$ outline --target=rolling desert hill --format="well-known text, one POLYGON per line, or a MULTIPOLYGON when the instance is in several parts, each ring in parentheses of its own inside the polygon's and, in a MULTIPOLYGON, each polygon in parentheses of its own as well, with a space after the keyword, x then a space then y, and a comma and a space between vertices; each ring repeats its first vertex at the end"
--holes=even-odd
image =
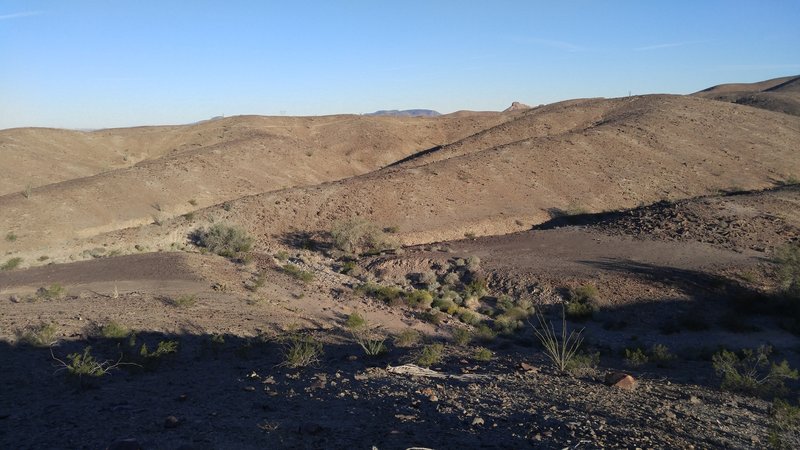
POLYGON ((693 94, 695 96, 745 105, 793 115, 800 115, 800 76, 789 76, 755 83, 735 84, 725 84, 712 87, 693 94))

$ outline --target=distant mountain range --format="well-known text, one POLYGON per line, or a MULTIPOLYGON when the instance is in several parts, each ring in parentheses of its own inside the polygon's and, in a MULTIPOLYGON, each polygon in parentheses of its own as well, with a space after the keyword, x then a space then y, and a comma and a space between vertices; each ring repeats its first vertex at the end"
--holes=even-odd
POLYGON ((371 113, 363 114, 366 116, 384 116, 407 117, 434 117, 442 115, 438 112, 433 110, 425 109, 412 109, 408 110, 382 110, 371 113))

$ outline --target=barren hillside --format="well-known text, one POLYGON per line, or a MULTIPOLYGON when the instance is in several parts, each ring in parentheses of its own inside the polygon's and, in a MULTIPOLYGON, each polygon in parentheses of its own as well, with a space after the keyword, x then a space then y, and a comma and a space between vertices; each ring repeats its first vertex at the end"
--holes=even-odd
POLYGON ((791 76, 754 83, 738 84, 726 84, 715 86, 693 94, 695 96, 745 105, 793 115, 800 115, 800 76, 791 76))

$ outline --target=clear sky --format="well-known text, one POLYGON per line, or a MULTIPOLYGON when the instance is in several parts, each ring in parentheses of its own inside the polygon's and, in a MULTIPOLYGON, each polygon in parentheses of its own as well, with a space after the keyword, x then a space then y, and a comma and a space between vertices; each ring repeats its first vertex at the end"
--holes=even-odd
POLYGON ((533 105, 580 97, 612 97, 648 93, 689 93, 723 82, 748 82, 800 73, 800 1, 648 1, 547 1, 459 0, 272 1, 198 0, 72 1, 0 0, 0 128, 31 126, 82 128, 187 123, 225 114, 310 115, 369 112, 380 109, 430 108, 444 113, 462 109, 501 110, 516 100, 533 105))

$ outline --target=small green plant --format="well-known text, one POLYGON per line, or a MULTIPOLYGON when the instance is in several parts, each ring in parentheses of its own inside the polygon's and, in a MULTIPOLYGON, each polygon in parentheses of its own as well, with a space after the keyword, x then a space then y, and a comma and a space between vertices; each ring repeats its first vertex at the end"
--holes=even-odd
POLYGON ((452 340, 456 345, 461 346, 467 346, 471 342, 473 338, 473 334, 468 330, 464 328, 455 328, 452 332, 452 340))
POLYGON ((377 337, 371 337, 366 333, 356 333, 354 336, 356 341, 368 357, 375 357, 381 355, 387 351, 385 344, 385 338, 377 337))
POLYGON ((789 379, 793 380, 798 379, 798 370, 791 369, 786 360, 778 364, 770 361, 769 356, 773 349, 769 346, 762 346, 757 349, 743 349, 740 355, 724 349, 712 356, 712 364, 716 373, 721 379, 721 387, 726 390, 765 397, 780 397, 786 394, 787 389, 783 381, 789 379))
POLYGON ((384 286, 374 283, 369 282, 361 285, 354 290, 358 294, 366 295, 383 301, 391 305, 398 303, 403 299, 403 292, 400 288, 392 286, 384 286))
POLYGON ((654 344, 649 351, 649 360, 654 363, 659 367, 669 367, 673 365, 676 359, 676 357, 669 349, 666 345, 660 344, 654 344))
POLYGON ((66 294, 66 290, 61 285, 56 283, 51 285, 47 287, 40 287, 36 292, 36 298, 44 300, 55 300, 62 299, 66 294))
POLYGON ((57 342, 57 327, 51 323, 47 324, 43 323, 18 333, 18 342, 27 345, 40 348, 48 347, 57 342))
MULTIPOLYGON (((162 361, 166 357, 177 353, 179 348, 179 343, 175 340, 162 340, 164 341, 159 341, 154 351, 150 351, 145 342, 140 347, 137 360, 142 364, 137 366, 142 367, 147 370, 154 370, 162 361)), ((135 335, 131 334, 129 337, 129 346, 134 348, 136 339, 135 335)))
POLYGON ((473 354, 473 358, 478 361, 486 362, 491 360, 494 355, 492 351, 484 347, 477 347, 473 354))
POLYGON ((346 328, 352 331, 357 330, 361 330, 367 327, 367 322, 365 318, 360 314, 355 311, 348 315, 345 325, 346 328))
POLYGON ((16 241, 18 237, 15 233, 11 232, 8 232, 5 237, 6 241, 11 242, 12 242, 16 241))
POLYGON ((641 348, 636 348, 634 349, 625 349, 625 354, 624 363, 629 367, 636 368, 646 364, 649 362, 648 356, 643 352, 641 348))
POLYGON ((562 308, 562 321, 560 334, 557 334, 552 322, 546 322, 543 315, 539 312, 536 315, 540 327, 534 327, 534 333, 543 347, 547 357, 556 369, 560 372, 565 372, 568 366, 577 353, 583 342, 582 329, 577 331, 573 330, 568 332, 565 312, 562 308))
POLYGON ((274 256, 277 260, 283 262, 288 260, 290 256, 288 252, 282 250, 277 252, 274 256))
POLYGON ((165 299, 165 302, 170 305, 177 308, 189 308, 195 305, 197 301, 196 295, 192 294, 186 294, 176 297, 169 297, 165 299))
POLYGON ((224 257, 231 258, 237 257, 241 253, 248 252, 252 248, 253 240, 244 230, 236 227, 217 223, 211 226, 208 230, 202 229, 198 229, 191 235, 194 243, 210 251, 224 257))
POLYGON ((415 360, 418 365, 425 367, 429 367, 440 363, 443 359, 444 345, 439 343, 424 346, 418 354, 415 360))
POLYGON ((2 265, 0 265, 0 270, 4 271, 16 269, 22 262, 24 258, 18 257, 13 257, 8 260, 2 265))
POLYGON ((395 336, 394 341, 394 346, 401 348, 406 348, 411 347, 415 345, 419 342, 421 338, 420 333, 413 329, 409 328, 395 336))
POLYGON ((319 364, 323 351, 323 344, 311 335, 298 333, 292 333, 284 343, 284 360, 278 366, 292 368, 302 368, 319 364))
POLYGON ((68 354, 65 361, 54 356, 51 346, 51 356, 57 363, 59 367, 58 371, 65 370, 70 378, 76 379, 82 388, 87 386, 89 383, 88 379, 102 377, 122 365, 121 358, 115 362, 111 361, 98 361, 91 353, 91 346, 86 346, 82 353, 74 353, 68 354))
POLYGON ((104 325, 100 328, 100 332, 101 336, 107 339, 124 339, 128 337, 131 333, 129 329, 115 322, 111 321, 104 325))
POLYGON ((302 282, 307 283, 314 279, 314 274, 311 272, 302 270, 299 266, 289 263, 282 266, 282 271, 292 277, 302 282))
POLYGON ((409 307, 420 309, 426 309, 431 307, 433 300, 433 298, 430 292, 426 290, 414 290, 404 294, 404 300, 409 307))
POLYGON ((477 314, 470 310, 465 308, 461 308, 458 313, 458 317, 460 321, 466 324, 471 325, 478 325, 481 320, 477 314))
POLYGON ((599 352, 589 353, 583 353, 579 352, 574 355, 567 363, 565 367, 565 371, 572 376, 592 376, 596 375, 597 369, 597 365, 599 364, 600 354, 599 352))

